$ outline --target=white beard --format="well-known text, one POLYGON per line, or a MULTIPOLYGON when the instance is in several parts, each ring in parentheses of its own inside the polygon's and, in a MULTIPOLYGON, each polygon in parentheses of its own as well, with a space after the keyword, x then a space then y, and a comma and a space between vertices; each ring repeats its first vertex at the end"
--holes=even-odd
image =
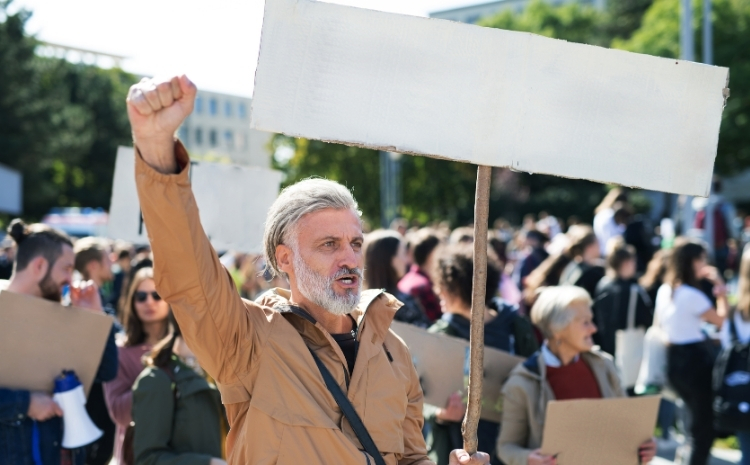
POLYGON ((298 289, 307 299, 331 313, 337 315, 345 315, 351 313, 359 303, 362 279, 362 271, 357 268, 342 268, 332 277, 323 276, 308 266, 297 251, 294 251, 293 263, 298 289), (345 296, 338 295, 333 288, 334 283, 340 276, 351 274, 358 276, 358 289, 347 289, 345 296))

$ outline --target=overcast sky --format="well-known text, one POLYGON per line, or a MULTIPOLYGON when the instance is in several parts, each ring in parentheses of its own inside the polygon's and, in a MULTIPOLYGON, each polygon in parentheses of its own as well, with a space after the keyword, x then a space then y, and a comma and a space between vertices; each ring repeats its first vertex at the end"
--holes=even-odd
MULTIPOLYGON (((126 70, 146 75, 186 73, 203 89, 251 97, 260 39, 264 0, 111 0, 15 0, 13 9, 24 7, 34 11, 26 29, 41 40, 129 57, 122 65, 126 70)), ((426 17, 429 12, 483 2, 480 0, 337 0, 334 2, 361 7, 426 17)))

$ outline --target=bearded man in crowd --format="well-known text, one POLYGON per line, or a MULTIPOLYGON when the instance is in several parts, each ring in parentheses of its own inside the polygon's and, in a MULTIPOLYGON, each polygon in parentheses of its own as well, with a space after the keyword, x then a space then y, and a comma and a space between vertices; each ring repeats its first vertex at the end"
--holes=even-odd
MULTIPOLYGON (((378 291, 361 293, 363 232, 356 201, 347 189, 333 181, 306 180, 285 189, 268 212, 264 235, 265 259, 272 273, 281 273, 289 279, 290 291, 277 289, 261 297, 257 303, 241 299, 228 272, 221 265, 200 224, 199 215, 188 177, 189 159, 185 148, 172 136, 192 110, 197 89, 185 76, 159 81, 145 79, 131 88, 128 98, 128 110, 136 146, 136 177, 140 202, 153 249, 157 289, 172 307, 186 341, 207 371, 217 380, 231 427, 227 440, 229 464, 248 464, 430 464, 422 434, 422 389, 406 345, 388 329, 400 303, 391 296, 378 291), (348 421, 333 394, 335 388, 341 389, 363 423, 377 449, 373 454, 359 428, 348 421), (324 372, 331 373, 335 387, 324 382, 324 372)), ((459 449, 451 454, 451 464, 488 464, 488 454, 478 453, 472 457, 459 449)))

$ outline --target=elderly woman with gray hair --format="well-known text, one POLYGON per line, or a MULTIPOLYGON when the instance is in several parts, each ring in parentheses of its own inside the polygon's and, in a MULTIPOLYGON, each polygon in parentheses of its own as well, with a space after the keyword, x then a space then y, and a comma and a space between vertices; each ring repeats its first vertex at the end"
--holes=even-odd
MULTIPOLYGON (((542 349, 514 369, 503 389, 504 407, 501 430, 497 447, 497 454, 506 465, 556 465, 555 457, 542 455, 540 451, 547 402, 554 400, 621 397, 625 395, 611 357, 595 349, 592 337, 597 330, 592 321, 591 298, 584 289, 572 286, 560 286, 543 289, 531 312, 532 322, 541 330, 545 338, 542 349)), ((638 453, 641 463, 648 463, 655 456, 656 446, 652 439, 640 446, 638 453)))

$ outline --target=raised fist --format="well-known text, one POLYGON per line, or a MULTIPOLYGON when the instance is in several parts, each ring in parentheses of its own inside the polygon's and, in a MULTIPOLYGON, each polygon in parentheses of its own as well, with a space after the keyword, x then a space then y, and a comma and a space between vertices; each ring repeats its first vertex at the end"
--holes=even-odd
POLYGON ((185 119, 193 110, 197 87, 183 74, 182 76, 166 79, 151 79, 145 78, 130 88, 127 100, 127 110, 133 133, 134 139, 145 161, 158 170, 167 172, 174 169, 173 144, 174 134, 185 119))

